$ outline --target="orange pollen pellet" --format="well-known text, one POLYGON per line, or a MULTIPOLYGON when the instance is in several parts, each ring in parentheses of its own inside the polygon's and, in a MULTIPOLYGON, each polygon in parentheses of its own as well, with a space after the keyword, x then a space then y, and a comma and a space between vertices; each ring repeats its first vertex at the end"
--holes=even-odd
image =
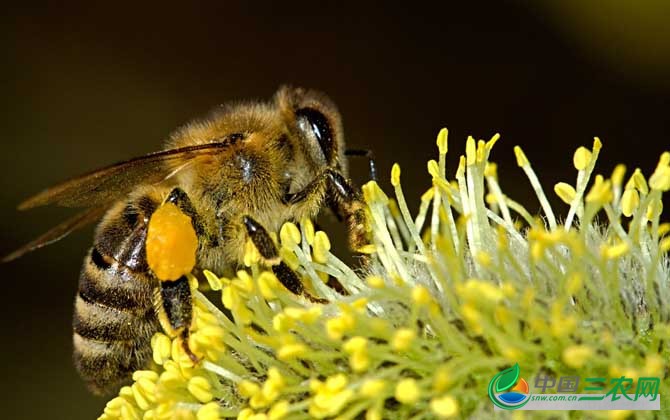
POLYGON ((191 272, 196 262, 196 253, 198 246, 197 237, 189 216, 185 215, 177 206, 171 203, 165 203, 152 214, 148 227, 146 243, 146 252, 148 265, 159 280, 164 281, 177 280, 182 276, 191 272))

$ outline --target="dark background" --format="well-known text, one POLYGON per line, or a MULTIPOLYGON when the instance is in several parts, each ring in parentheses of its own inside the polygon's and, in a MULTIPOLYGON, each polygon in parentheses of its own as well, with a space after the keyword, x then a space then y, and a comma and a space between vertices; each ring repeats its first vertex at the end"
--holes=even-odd
MULTIPOLYGON (((14 210, 16 203, 44 187, 87 170, 156 150, 171 130, 219 103, 231 100, 269 98, 282 82, 319 89, 329 94, 342 111, 349 146, 374 148, 385 189, 392 162, 402 164, 404 187, 416 210, 420 193, 430 185, 425 162, 437 156, 434 137, 443 125, 450 129, 449 173, 453 174, 467 134, 486 139, 498 131, 503 138, 494 151, 503 188, 534 211, 538 206, 520 169, 514 163, 512 146, 522 144, 551 197, 553 184, 561 179, 573 183, 572 151, 580 145, 590 146, 595 134, 605 143, 598 169, 608 176, 617 161, 640 167, 648 177, 662 151, 669 149, 668 102, 670 95, 670 34, 664 27, 670 9, 659 1, 629 7, 625 1, 609 1, 606 9, 580 0, 538 3, 531 8, 520 3, 493 0, 456 6, 444 1, 438 10, 412 1, 410 7, 331 4, 325 7, 314 1, 295 4, 225 4, 173 7, 163 5, 145 6, 140 2, 110 10, 86 4, 5 11, 3 26, 6 30, 3 72, 1 216, 3 237, 0 253, 5 254, 70 214, 64 209, 38 209, 21 215, 14 210)), ((71 363, 71 311, 81 259, 91 240, 90 229, 0 268, 2 283, 2 413, 4 418, 96 418, 106 401, 87 394, 71 363)), ((353 178, 360 184, 366 180, 366 163, 353 162, 353 178)))

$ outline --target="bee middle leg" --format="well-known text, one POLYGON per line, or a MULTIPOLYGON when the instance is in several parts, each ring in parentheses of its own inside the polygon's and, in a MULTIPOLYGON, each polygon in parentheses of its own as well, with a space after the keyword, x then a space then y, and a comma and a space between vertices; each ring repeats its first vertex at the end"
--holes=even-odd
POLYGON ((256 247, 264 260, 270 265, 272 270, 282 284, 291 292, 295 294, 304 296, 313 302, 320 303, 327 303, 327 300, 313 296, 307 291, 298 276, 285 262, 281 261, 277 248, 265 228, 249 216, 244 216, 243 221, 249 237, 256 247))

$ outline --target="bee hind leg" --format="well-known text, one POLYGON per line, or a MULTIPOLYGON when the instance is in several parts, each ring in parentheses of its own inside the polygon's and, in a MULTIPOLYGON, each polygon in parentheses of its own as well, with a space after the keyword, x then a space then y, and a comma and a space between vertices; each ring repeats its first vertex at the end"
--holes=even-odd
POLYGON ((192 296, 189 281, 186 276, 183 276, 174 281, 161 281, 158 293, 158 300, 159 304, 157 308, 158 316, 159 320, 164 331, 173 337, 180 337, 182 340, 182 345, 185 352, 194 363, 198 362, 199 358, 193 353, 188 344, 189 332, 192 319, 192 296))
POLYGON ((296 273, 284 262, 280 260, 278 251, 272 239, 264 227, 249 216, 243 216, 243 222, 250 238, 267 264, 270 265, 272 270, 282 284, 291 292, 297 295, 301 295, 316 303, 328 303, 326 299, 316 297, 312 295, 307 291, 296 273))

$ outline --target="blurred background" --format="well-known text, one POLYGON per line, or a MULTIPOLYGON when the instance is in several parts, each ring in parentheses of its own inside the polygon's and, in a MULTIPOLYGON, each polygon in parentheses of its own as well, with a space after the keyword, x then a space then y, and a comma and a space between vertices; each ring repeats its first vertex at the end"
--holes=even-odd
MULTIPOLYGON (((449 174, 453 174, 467 134, 487 140, 498 131, 503 137, 494 151, 503 188, 534 211, 539 208, 520 169, 516 167, 512 147, 521 144, 552 198, 554 182, 574 182, 571 153, 580 145, 591 146, 594 135, 604 142, 598 170, 608 176, 618 161, 651 175, 661 151, 670 149, 668 108, 670 96, 670 34, 665 20, 670 10, 667 2, 585 2, 578 0, 534 3, 494 0, 473 2, 444 2, 437 8, 420 5, 412 9, 385 4, 348 6, 341 2, 324 5, 316 2, 189 5, 176 7, 138 3, 107 9, 85 2, 6 10, 3 17, 5 65, 1 67, 3 91, 0 207, 3 238, 0 253, 4 255, 71 214, 67 209, 37 209, 24 214, 15 212, 16 203, 45 187, 88 170, 159 149, 164 138, 176 127, 225 101, 269 98, 280 84, 287 83, 323 90, 338 104, 343 117, 349 147, 374 149, 383 186, 389 191, 388 174, 394 161, 402 164, 405 192, 418 209, 418 197, 430 184, 425 161, 436 157, 435 137, 441 126, 450 128, 449 174)), ((0 384, 4 418, 44 418, 91 419, 100 414, 106 400, 89 395, 71 363, 71 311, 82 258, 91 241, 91 229, 86 229, 57 244, 0 267, 4 299, 0 308, 3 324, 2 354, 4 377, 0 384)), ((367 164, 353 161, 352 176, 359 185, 367 180, 367 164)), ((565 214, 565 208, 554 198, 553 203, 565 214)), ((348 253, 342 244, 339 255, 348 253)))

